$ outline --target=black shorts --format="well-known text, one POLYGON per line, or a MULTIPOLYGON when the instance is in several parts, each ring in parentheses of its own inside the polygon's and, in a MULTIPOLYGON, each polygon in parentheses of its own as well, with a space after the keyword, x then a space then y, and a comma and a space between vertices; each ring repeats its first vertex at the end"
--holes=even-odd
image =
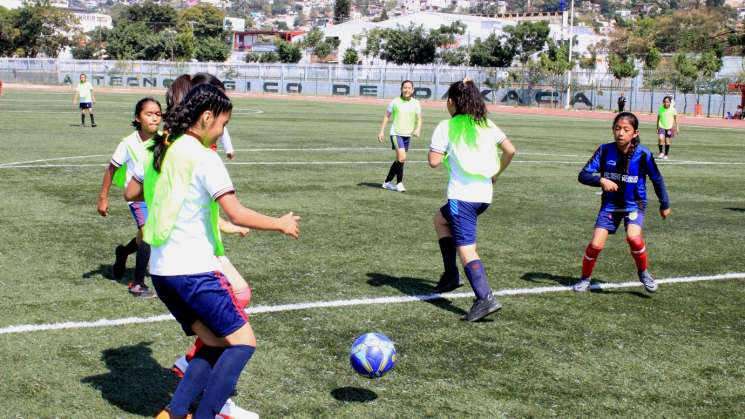
POLYGON ((81 110, 88 109, 92 109, 93 103, 89 102, 81 102, 80 104, 79 102, 79 107, 81 110))

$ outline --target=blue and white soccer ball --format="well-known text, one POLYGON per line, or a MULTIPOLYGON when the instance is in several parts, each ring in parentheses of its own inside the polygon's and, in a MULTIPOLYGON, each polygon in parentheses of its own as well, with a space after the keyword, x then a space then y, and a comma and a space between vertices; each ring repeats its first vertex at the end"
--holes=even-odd
POLYGON ((380 378, 395 366, 397 358, 396 351, 393 342, 384 335, 380 333, 367 333, 358 337, 351 346, 350 362, 353 369, 358 373, 369 378, 380 378))

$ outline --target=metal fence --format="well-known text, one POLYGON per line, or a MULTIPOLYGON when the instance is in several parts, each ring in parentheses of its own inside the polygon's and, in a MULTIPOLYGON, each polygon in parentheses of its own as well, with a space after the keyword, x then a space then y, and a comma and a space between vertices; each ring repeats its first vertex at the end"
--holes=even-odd
MULTIPOLYGON (((34 59, 18 58, 0 58, 0 79, 8 82, 74 85, 80 73, 85 73, 95 86, 165 88, 179 75, 185 73, 208 72, 222 79, 228 89, 243 92, 257 92, 266 94, 360 96, 384 99, 398 96, 402 80, 412 80, 415 85, 415 96, 425 100, 442 100, 449 85, 468 76, 480 87, 483 96, 488 102, 522 106, 563 107, 566 102, 567 85, 565 76, 552 77, 517 69, 434 66, 371 66, 311 64, 221 63, 34 59)), ((665 95, 673 97, 679 112, 700 112, 707 116, 724 116, 735 113, 742 99, 740 94, 726 92, 727 80, 721 79, 699 86, 696 92, 683 92, 670 82, 669 74, 644 72, 632 79, 618 80, 608 73, 592 71, 573 72, 569 104, 577 109, 615 109, 618 96, 622 91, 627 99, 627 110, 638 112, 655 112, 665 95)))

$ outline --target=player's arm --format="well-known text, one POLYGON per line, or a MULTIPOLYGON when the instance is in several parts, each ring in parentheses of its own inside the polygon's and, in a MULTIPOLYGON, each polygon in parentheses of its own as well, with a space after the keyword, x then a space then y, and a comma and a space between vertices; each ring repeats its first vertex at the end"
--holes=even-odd
POLYGON ((669 197, 663 177, 654 159, 653 155, 649 153, 644 162, 651 182, 652 182, 654 190, 660 202, 660 214, 663 219, 668 217, 671 213, 669 197))
POLYGON ((221 232, 227 234, 235 234, 244 237, 249 234, 250 230, 249 228, 243 227, 238 226, 220 217, 218 220, 218 226, 221 232))
POLYGON ((505 138, 499 145, 499 147, 502 153, 500 159, 500 168, 496 175, 492 176, 492 183, 495 183, 497 179, 506 169, 510 164, 516 154, 516 149, 509 139, 505 138))
POLYGON ((417 125, 413 133, 413 136, 418 138, 421 134, 421 130, 423 123, 423 121, 421 109, 418 109, 416 116, 417 118, 417 125))
POLYGON ((260 230, 277 231, 297 239, 300 233, 299 223, 300 217, 290 212, 280 217, 271 217, 245 207, 240 203, 234 193, 230 192, 222 195, 216 199, 218 203, 226 215, 229 221, 235 225, 260 230))
POLYGON ((378 136, 378 141, 382 143, 383 142, 385 137, 384 134, 385 129, 390 119, 391 113, 390 111, 386 111, 386 112, 382 121, 380 130, 378 136))
POLYGON ((105 218, 108 214, 108 198, 110 189, 112 182, 113 174, 117 171, 118 167, 111 163, 110 163, 108 167, 105 169, 103 177, 101 189, 99 195, 98 205, 97 209, 99 214, 105 218))
POLYGON ((674 127, 675 133, 678 134, 680 130, 679 131, 679 127, 677 115, 676 113, 674 116, 673 114, 674 127))
POLYGON ((79 91, 76 89, 74 91, 73 102, 74 106, 76 104, 78 104, 79 95, 79 91))
POLYGON ((127 185, 124 192, 124 196, 125 200, 130 201, 144 201, 143 191, 144 193, 143 184, 143 180, 134 175, 131 180, 127 185))
POLYGON ((578 178, 579 182, 585 185, 599 187, 606 192, 613 192, 618 189, 618 185, 614 182, 601 176, 599 172, 602 155, 602 147, 598 147, 598 148, 590 159, 579 173, 578 178))
POLYGON ((95 103, 96 102, 95 97, 94 91, 92 87, 90 91, 91 95, 91 99, 92 103, 95 103))
POLYGON ((232 140, 228 131, 225 127, 223 134, 219 139, 220 144, 222 147, 227 157, 231 160, 234 158, 235 152, 232 144, 232 140))
POLYGON ((444 158, 444 152, 439 151, 431 149, 430 150, 428 154, 428 162, 430 167, 432 168, 436 168, 440 166, 441 165, 444 158))

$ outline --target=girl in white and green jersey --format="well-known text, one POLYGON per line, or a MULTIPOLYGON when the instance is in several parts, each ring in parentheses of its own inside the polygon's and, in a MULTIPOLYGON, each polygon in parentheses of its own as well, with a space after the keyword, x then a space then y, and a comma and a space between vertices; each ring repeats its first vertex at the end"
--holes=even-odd
MULTIPOLYGON (((146 97, 136 103, 132 125, 136 130, 121 140, 114 153, 107 168, 104 172, 97 209, 99 214, 104 217, 108 216, 109 204, 108 195, 112 184, 124 189, 134 176, 136 165, 141 164, 148 158, 149 151, 147 149, 152 143, 151 138, 156 134, 161 122, 161 106, 158 101, 150 97, 146 97)), ((112 271, 114 279, 120 279, 124 274, 128 255, 137 252, 134 276, 129 283, 129 292, 136 297, 145 298, 151 298, 155 296, 145 284, 145 276, 150 253, 150 247, 142 241, 142 229, 147 219, 147 205, 142 201, 129 201, 128 205, 137 228, 137 235, 126 246, 118 245, 115 250, 115 260, 112 271)))
POLYGON ((384 139, 384 133, 387 123, 391 120, 390 137, 392 148, 396 153, 396 159, 392 164, 382 186, 385 189, 401 192, 406 190, 403 184, 404 165, 406 160, 406 153, 409 149, 411 136, 420 137, 422 122, 422 114, 419 101, 413 97, 414 89, 413 82, 407 79, 401 83, 401 95, 391 101, 384 116, 378 136, 378 141, 382 143, 384 139), (391 183, 395 175, 397 184, 391 183))

